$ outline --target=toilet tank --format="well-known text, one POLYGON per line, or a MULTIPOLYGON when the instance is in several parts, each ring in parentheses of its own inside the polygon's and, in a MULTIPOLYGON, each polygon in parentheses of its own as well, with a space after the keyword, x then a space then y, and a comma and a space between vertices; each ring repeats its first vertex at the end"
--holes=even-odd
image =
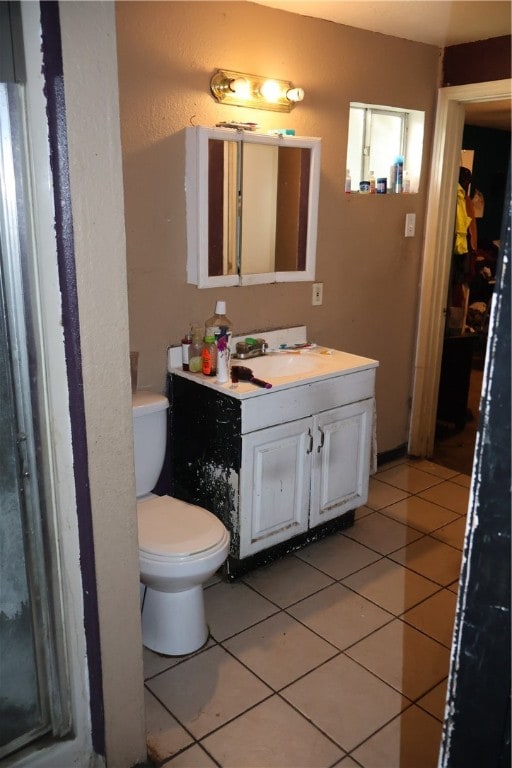
POLYGON ((132 395, 132 404, 136 490, 137 498, 145 495, 153 490, 158 480, 164 462, 167 434, 167 416, 168 400, 163 395, 147 391, 138 391, 132 395))

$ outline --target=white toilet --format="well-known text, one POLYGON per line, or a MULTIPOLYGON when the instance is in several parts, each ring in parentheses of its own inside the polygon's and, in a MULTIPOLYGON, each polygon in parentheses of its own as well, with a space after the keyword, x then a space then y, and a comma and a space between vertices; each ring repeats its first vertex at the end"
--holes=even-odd
POLYGON ((167 432, 167 416, 168 400, 162 395, 141 390, 132 395, 136 486, 139 545, 140 580, 146 587, 142 613, 143 644, 148 648, 165 655, 181 655, 190 653, 201 647, 207 640, 208 632, 205 616, 202 584, 226 561, 229 548, 229 533, 219 519, 207 510, 168 496, 156 496, 151 493, 158 480, 164 462, 167 432))

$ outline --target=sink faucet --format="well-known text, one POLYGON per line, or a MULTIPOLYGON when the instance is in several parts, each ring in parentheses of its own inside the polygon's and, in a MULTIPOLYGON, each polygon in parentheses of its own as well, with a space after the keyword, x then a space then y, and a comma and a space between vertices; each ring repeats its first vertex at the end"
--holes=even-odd
POLYGON ((245 341, 237 342, 236 347, 236 352, 233 356, 234 358, 245 359, 261 356, 266 354, 268 349, 268 345, 265 339, 248 337, 245 341))

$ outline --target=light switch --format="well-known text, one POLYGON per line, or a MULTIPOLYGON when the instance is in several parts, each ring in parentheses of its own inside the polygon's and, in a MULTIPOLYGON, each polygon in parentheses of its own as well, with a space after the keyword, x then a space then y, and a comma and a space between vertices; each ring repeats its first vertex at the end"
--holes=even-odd
POLYGON ((415 214, 413 213, 406 214, 405 229, 405 237, 413 237, 415 234, 415 214))

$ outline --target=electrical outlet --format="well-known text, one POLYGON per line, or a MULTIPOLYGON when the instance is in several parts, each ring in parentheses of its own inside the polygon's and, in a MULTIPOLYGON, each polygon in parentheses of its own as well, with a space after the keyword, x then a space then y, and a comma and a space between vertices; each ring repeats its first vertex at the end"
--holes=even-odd
POLYGON ((413 213, 406 214, 405 229, 405 237, 413 237, 415 234, 415 214, 413 213))
POLYGON ((323 283, 314 283, 312 293, 312 305, 317 306, 322 305, 323 299, 323 283))

